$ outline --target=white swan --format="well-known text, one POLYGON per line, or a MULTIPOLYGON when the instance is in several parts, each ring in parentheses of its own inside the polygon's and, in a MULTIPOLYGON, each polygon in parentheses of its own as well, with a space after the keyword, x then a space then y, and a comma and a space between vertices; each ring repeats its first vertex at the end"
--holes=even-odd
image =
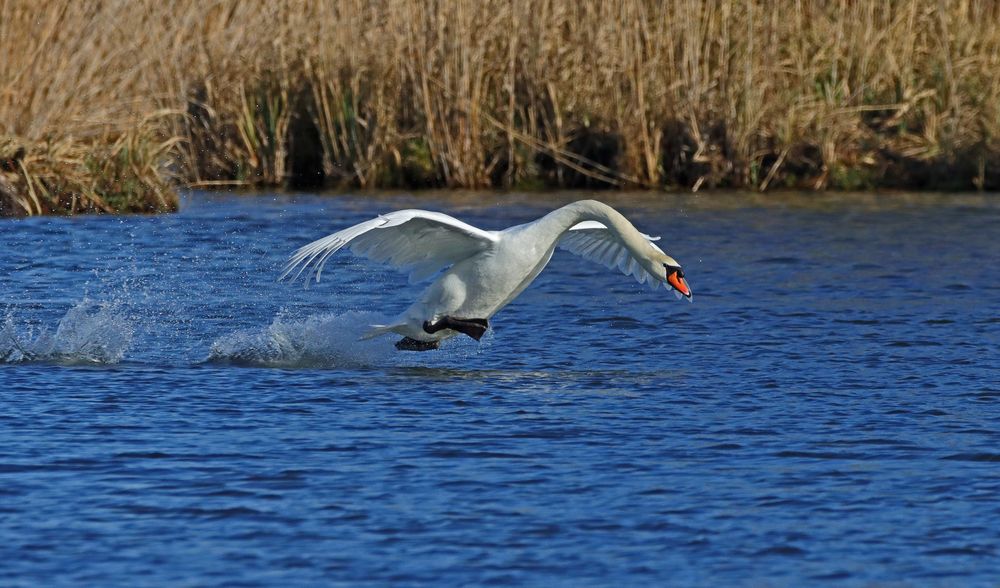
POLYGON ((317 240, 295 251, 279 279, 306 274, 306 283, 313 274, 318 283, 328 257, 349 244, 354 253, 410 272, 410 283, 423 281, 446 269, 407 310, 388 325, 374 325, 363 339, 391 332, 405 336, 395 347, 405 350, 437 349, 440 341, 462 333, 479 340, 489 326, 488 319, 519 295, 546 266, 556 246, 620 271, 656 288, 662 284, 690 301, 692 296, 680 265, 652 242, 657 239, 639 232, 624 216, 605 204, 591 199, 568 204, 537 220, 500 231, 481 230, 445 214, 421 210, 405 210, 388 213, 317 240))

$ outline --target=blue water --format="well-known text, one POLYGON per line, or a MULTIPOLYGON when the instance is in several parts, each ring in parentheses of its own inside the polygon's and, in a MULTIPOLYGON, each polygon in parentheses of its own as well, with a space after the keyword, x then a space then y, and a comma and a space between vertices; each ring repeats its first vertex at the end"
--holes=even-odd
POLYGON ((0 221, 0 563, 0 584, 7 586, 434 586, 871 585, 990 586, 1000 580, 1000 204, 994 196, 760 197, 733 195, 635 197, 603 194, 682 262, 696 297, 692 305, 566 253, 558 253, 536 283, 499 315, 481 344, 456 338, 434 353, 396 353, 391 337, 360 344, 354 340, 367 324, 403 309, 418 290, 401 276, 346 254, 332 259, 320 284, 309 289, 274 281, 295 247, 380 212, 416 206, 441 210, 488 229, 533 219, 575 195, 511 197, 492 195, 243 196, 190 195, 178 215, 122 218, 44 218, 0 221))

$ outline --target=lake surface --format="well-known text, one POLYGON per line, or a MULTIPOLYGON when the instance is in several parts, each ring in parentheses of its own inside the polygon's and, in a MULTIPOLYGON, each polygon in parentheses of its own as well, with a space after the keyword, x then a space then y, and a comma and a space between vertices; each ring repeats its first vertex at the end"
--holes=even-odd
POLYGON ((0 221, 0 359, 0 584, 7 586, 448 586, 856 585, 991 586, 1000 576, 1000 198, 993 196, 907 196, 597 195, 618 207, 682 263, 695 294, 692 305, 562 251, 523 295, 497 316, 482 343, 456 338, 434 353, 396 352, 392 337, 356 343, 366 325, 403 309, 420 290, 395 272, 343 253, 331 258, 320 284, 308 289, 275 281, 288 254, 307 242, 381 212, 412 207, 440 210, 487 229, 525 222, 581 195, 489 195, 247 196, 192 194, 176 216, 119 218, 38 218, 0 221))

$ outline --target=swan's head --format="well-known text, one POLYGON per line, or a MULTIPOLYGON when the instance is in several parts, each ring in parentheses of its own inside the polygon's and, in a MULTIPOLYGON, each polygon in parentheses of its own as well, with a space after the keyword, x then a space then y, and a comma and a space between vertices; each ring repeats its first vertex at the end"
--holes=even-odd
POLYGON ((683 270, 678 262, 666 254, 661 254, 658 261, 660 265, 660 271, 656 274, 669 288, 673 290, 678 297, 684 296, 688 301, 692 301, 692 292, 685 279, 683 270))

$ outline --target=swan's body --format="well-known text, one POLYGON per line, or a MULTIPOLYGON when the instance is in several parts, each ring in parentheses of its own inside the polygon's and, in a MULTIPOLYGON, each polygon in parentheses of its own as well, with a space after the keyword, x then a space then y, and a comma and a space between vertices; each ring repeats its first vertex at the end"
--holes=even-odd
POLYGON ((661 284, 690 299, 691 294, 678 263, 655 245, 652 238, 639 232, 626 218, 610 207, 589 199, 566 205, 535 221, 499 231, 484 231, 444 214, 420 210, 396 211, 351 227, 303 246, 292 256, 281 277, 315 273, 317 283, 327 258, 347 244, 357 254, 410 272, 410 282, 419 282, 446 270, 421 294, 420 298, 390 324, 373 326, 365 338, 391 332, 402 335, 419 349, 435 348, 438 341, 464 333, 478 339, 488 324, 487 320, 521 293, 545 267, 557 246, 620 271, 656 288, 661 284))

